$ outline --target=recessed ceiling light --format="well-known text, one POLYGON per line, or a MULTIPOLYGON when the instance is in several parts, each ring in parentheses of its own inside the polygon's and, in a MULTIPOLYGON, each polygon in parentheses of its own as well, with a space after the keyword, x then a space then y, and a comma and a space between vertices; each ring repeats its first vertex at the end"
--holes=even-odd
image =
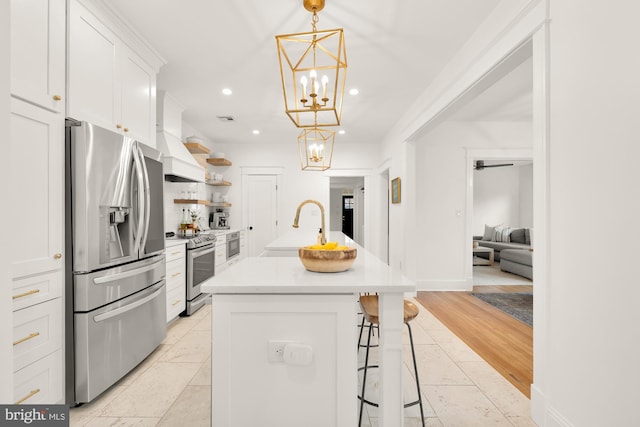
POLYGON ((255 135, 259 135, 260 133, 260 131, 258 130, 254 130, 251 132, 255 135))
POLYGON ((228 88, 224 88, 223 90, 222 88, 222 92, 223 94, 228 96, 232 94, 232 90, 228 88))
POLYGON ((349 94, 352 95, 357 95, 359 94, 359 90, 355 88, 353 88, 349 90, 349 94))
POLYGON ((337 132, 342 135, 346 133, 346 131, 342 129, 337 132))

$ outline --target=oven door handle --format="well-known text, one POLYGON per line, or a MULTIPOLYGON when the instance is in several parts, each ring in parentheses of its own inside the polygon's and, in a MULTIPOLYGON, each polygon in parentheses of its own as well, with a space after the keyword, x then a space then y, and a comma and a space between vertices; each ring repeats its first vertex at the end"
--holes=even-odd
POLYGON ((204 255, 205 255, 214 251, 215 251, 215 246, 212 247, 212 248, 205 250, 199 251, 201 250, 192 250, 192 254, 194 258, 197 257, 204 255))
POLYGON ((155 298, 163 291, 164 281, 162 281, 159 288, 151 294, 132 303, 98 315, 94 316, 93 319, 96 322, 101 322, 120 315, 136 308, 142 305, 155 298))

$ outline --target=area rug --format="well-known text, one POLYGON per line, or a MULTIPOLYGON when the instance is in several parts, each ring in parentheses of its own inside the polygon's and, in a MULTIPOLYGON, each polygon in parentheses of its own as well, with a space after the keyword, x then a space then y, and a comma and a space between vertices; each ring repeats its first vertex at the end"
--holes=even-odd
POLYGON ((532 326, 533 316, 532 310, 533 308, 533 297, 532 293, 472 293, 473 296, 482 300, 487 303, 492 305, 509 315, 531 326, 532 326))

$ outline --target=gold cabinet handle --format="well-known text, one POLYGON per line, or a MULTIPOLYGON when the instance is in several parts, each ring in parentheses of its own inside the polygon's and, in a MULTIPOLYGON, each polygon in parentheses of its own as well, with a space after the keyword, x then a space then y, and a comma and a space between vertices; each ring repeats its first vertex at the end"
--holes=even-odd
POLYGON ((180 299, 176 300, 176 301, 172 303, 172 306, 174 306, 181 302, 181 299, 180 299))
POLYGON ((15 402, 16 406, 18 404, 20 404, 33 396, 41 391, 41 389, 37 388, 39 389, 32 390, 29 394, 15 402))
POLYGON ((13 346, 15 346, 31 339, 36 337, 40 335, 40 333, 39 332, 35 332, 30 334, 26 337, 25 337, 13 342, 13 346))
POLYGON ((171 277, 176 277, 180 275, 182 273, 180 272, 175 272, 177 273, 173 273, 171 277))
POLYGON ((128 132, 130 130, 126 127, 122 130, 124 130, 124 132, 128 132))
POLYGON ((116 124, 117 129, 121 129, 122 127, 122 125, 120 124, 116 124))
POLYGON ((181 251, 175 251, 170 254, 172 255, 176 255, 181 253, 181 251))
POLYGON ((59 101, 63 98, 59 95, 54 95, 53 98, 53 100, 58 101, 59 101))
POLYGON ((62 254, 61 253, 57 253, 53 255, 54 259, 60 259, 62 258, 62 254))
POLYGON ((15 295, 12 297, 14 300, 20 298, 30 295, 40 292, 40 289, 35 289, 19 294, 15 295))

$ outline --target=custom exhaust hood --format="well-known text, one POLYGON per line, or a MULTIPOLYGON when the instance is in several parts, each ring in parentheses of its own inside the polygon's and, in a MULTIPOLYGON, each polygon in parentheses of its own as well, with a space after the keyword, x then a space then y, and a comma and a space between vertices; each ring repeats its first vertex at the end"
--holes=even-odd
POLYGON ((156 127, 157 131, 156 140, 157 148, 164 153, 164 159, 163 163, 164 167, 165 180, 176 182, 205 182, 205 170, 195 159, 181 141, 180 136, 182 132, 182 121, 181 116, 184 109, 180 104, 163 91, 158 91, 157 98, 157 122, 156 127))

